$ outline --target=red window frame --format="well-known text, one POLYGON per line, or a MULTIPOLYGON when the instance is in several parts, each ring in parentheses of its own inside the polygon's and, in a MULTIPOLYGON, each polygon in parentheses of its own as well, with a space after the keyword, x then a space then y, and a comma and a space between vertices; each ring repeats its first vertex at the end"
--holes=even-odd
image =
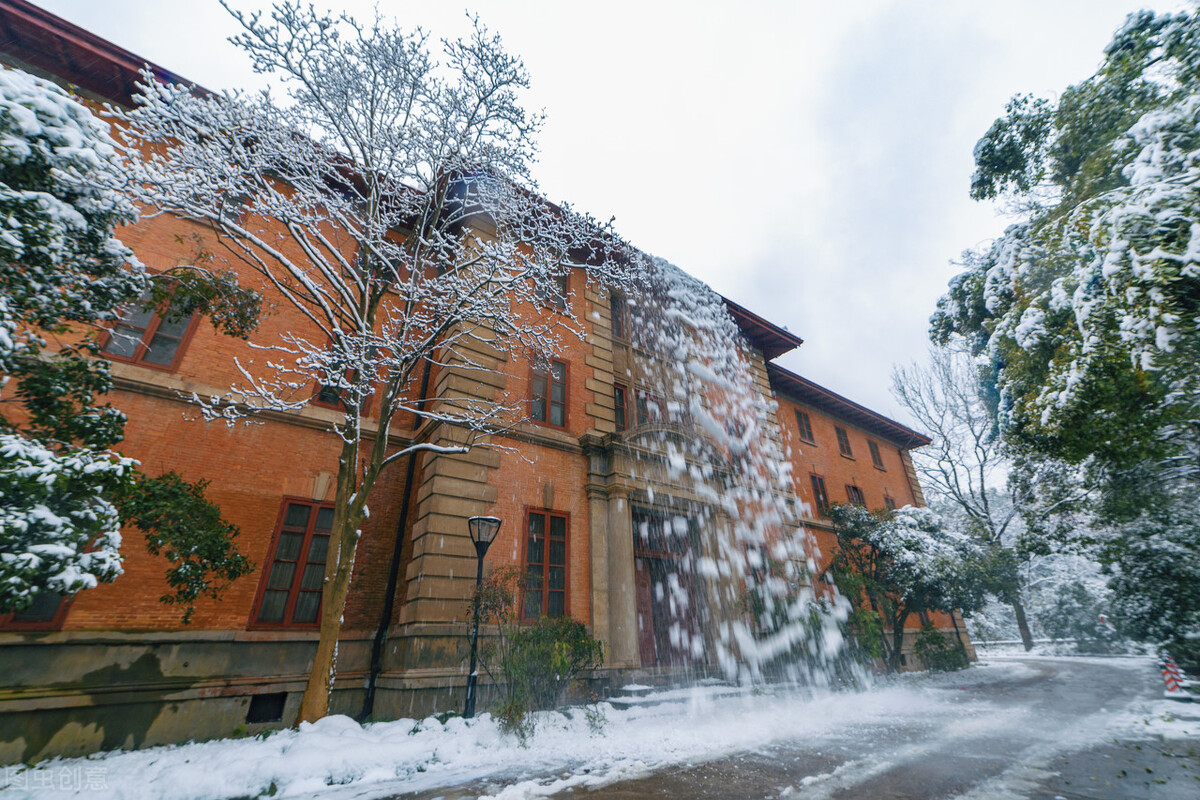
POLYGON ((851 484, 846 484, 846 491, 849 504, 864 506, 866 505, 865 499, 861 488, 851 484))
POLYGON ((812 426, 808 413, 800 409, 795 409, 795 414, 799 431, 799 435, 800 439, 814 445, 815 443, 812 426))
POLYGON ((62 629, 73 596, 60 596, 53 615, 30 616, 28 608, 25 612, 11 612, 0 614, 0 630, 16 632, 27 631, 53 631, 62 629))
POLYGON ((558 617, 567 616, 569 603, 568 590, 569 585, 568 562, 569 514, 542 508, 528 508, 526 512, 525 543, 525 578, 523 584, 521 618, 527 622, 533 622, 543 616, 558 617))
POLYGON ((835 426, 835 432, 839 447, 840 454, 845 457, 849 458, 853 458, 852 451, 847 432, 844 428, 835 426))
MULTIPOLYGON (((327 389, 336 393, 336 388, 330 385, 323 385, 318 383, 309 402, 310 404, 318 407, 331 409, 343 412, 347 409, 339 394, 336 402, 331 402, 322 398, 322 395, 327 389)), ((372 393, 365 398, 362 406, 359 410, 359 416, 365 416, 369 414, 371 406, 371 402, 374 396, 372 393)), ((347 369, 346 373, 347 379, 352 371, 351 370, 347 369)))
POLYGON ((321 598, 331 528, 318 527, 318 523, 332 525, 333 505, 305 499, 287 497, 283 500, 250 619, 249 627, 259 629, 318 629, 320 624, 321 598), (313 546, 320 536, 324 538, 324 548, 319 560, 314 558, 313 546), (292 514, 292 508, 305 508, 307 512, 302 525, 292 514), (304 602, 302 613, 306 618, 311 608, 312 619, 296 620, 298 606, 302 598, 304 602), (268 608, 279 609, 278 619, 261 619, 268 608), (282 593, 282 608, 277 604, 282 593), (276 578, 277 565, 281 570, 276 578))
POLYGON ((627 338, 626 321, 626 306, 624 297, 615 292, 610 292, 610 320, 612 338, 623 341, 627 338))
POLYGON ((570 275, 568 271, 563 273, 552 275, 549 279, 547 284, 538 284, 538 296, 541 303, 560 312, 566 312, 569 303, 570 289, 570 275))
POLYGON ((665 405, 660 397, 643 390, 636 390, 635 399, 637 422, 639 426, 663 421, 665 417, 665 405))
POLYGON ((830 506, 827 491, 823 477, 815 474, 810 474, 810 482, 812 487, 816 509, 820 515, 826 516, 830 506))
POLYGON ((627 429, 627 388, 621 384, 614 384, 613 391, 615 429, 618 433, 623 432, 627 429))
POLYGON ((532 420, 546 426, 566 429, 568 420, 568 380, 569 376, 568 365, 561 361, 551 361, 547 371, 532 371, 530 381, 530 406, 529 415, 532 420), (556 407, 561 410, 561 423, 553 422, 556 407), (557 388, 562 397, 557 401, 554 396, 557 388), (555 375, 556 370, 561 370, 561 379, 557 379, 555 375))
POLYGON ((882 458, 880 449, 878 444, 876 441, 868 439, 868 445, 872 461, 875 468, 886 471, 882 458))
POLYGON ((110 360, 128 363, 168 372, 175 371, 194 333, 199 315, 194 313, 185 320, 178 336, 164 334, 165 338, 176 340, 175 348, 168 363, 160 363, 147 360, 146 356, 164 324, 164 319, 156 310, 150 309, 145 302, 149 295, 144 295, 127 309, 104 335, 100 344, 102 353, 110 360), (113 352, 108 349, 118 335, 138 339, 131 354, 113 352), (144 326, 132 323, 137 313, 149 311, 149 316, 144 326))

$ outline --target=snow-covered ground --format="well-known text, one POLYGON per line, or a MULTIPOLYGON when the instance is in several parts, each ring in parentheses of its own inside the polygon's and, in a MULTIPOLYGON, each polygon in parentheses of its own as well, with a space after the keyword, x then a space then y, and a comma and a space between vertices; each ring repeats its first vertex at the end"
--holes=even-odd
MULTIPOLYGON (((731 691, 712 687, 664 693, 662 705, 641 702, 623 710, 601 703, 604 720, 598 731, 583 709, 538 715, 536 730, 525 745, 502 732, 486 713, 473 721, 403 720, 362 726, 345 717, 333 717, 259 739, 219 740, 76 759, 51 760, 30 768, 9 768, 0 773, 0 787, 11 798, 224 798, 269 795, 284 797, 370 798, 464 784, 483 779, 495 781, 497 797, 541 797, 572 787, 597 786, 646 775, 667 767, 703 762, 788 741, 835 748, 839 741, 861 741, 865 732, 913 723, 959 737, 1013 722, 1024 711, 997 705, 984 691, 988 685, 1037 677, 1029 659, 992 658, 966 672, 937 676, 914 675, 880 682, 866 691, 836 694, 789 691, 731 691)), ((1200 738, 1200 705, 1148 698, 1144 691, 1140 699, 1081 715, 1062 746, 1078 750, 1119 737, 1200 738)), ((1154 667, 1147 658, 1065 659, 1078 664, 1101 662, 1144 682, 1154 667)))

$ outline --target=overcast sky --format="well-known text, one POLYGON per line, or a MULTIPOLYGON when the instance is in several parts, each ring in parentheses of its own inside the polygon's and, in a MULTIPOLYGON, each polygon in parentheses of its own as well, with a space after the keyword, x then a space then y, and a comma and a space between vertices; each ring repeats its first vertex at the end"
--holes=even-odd
MULTIPOLYGON (((616 222, 618 230, 636 246, 681 266, 721 293, 807 340, 780 364, 887 415, 908 421, 888 392, 892 365, 925 357, 927 322, 963 248, 975 247, 1001 232, 1009 220, 967 197, 974 144, 1016 92, 1050 96, 1093 73, 1112 32, 1136 8, 1176 9, 1182 2, 1123 0, 874 0, 854 2, 508 2, 479 0, 469 6, 525 61, 534 82, 527 104, 548 112, 536 175, 546 196, 616 222)), ((256 86, 244 59, 225 39, 235 26, 216 0, 41 0, 41 6, 193 81, 214 89, 256 86)), ((424 0, 343 0, 341 7, 363 19, 376 7, 405 27, 421 25, 437 37, 463 32, 465 4, 424 0)), ((240 9, 268 4, 241 2, 240 9)))

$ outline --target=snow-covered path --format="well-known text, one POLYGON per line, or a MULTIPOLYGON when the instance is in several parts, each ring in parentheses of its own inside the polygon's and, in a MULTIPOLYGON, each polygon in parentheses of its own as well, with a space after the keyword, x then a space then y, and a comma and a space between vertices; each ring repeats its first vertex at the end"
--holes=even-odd
MULTIPOLYGON (((218 798, 273 796, 342 800, 389 797, 544 797, 571 789, 603 797, 677 796, 878 797, 884 788, 895 797, 1025 797, 1056 771, 1057 759, 1107 743, 1164 735, 1200 744, 1200 707, 1162 700, 1153 663, 1145 659, 995 659, 961 674, 907 677, 855 694, 744 693, 731 695, 699 690, 680 694, 681 702, 620 710, 608 708, 602 731, 593 731, 583 713, 543 715, 527 746, 501 734, 486 715, 470 723, 405 720, 362 727, 343 717, 258 739, 218 741, 45 763, 35 770, 0 772, 9 797, 218 798)), ((1062 796, 1127 797, 1132 794, 1071 794, 1062 796)))

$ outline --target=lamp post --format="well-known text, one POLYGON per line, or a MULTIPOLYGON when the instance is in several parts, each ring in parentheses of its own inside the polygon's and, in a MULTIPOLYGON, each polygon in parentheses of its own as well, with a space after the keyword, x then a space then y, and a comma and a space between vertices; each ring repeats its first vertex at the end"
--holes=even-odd
POLYGON ((468 719, 473 717, 475 712, 477 680, 476 667, 480 608, 478 600, 478 590, 482 582, 484 557, 490 545, 498 533, 502 522, 499 518, 487 516, 475 516, 468 519, 468 526, 471 538, 476 550, 478 562, 476 584, 476 599, 474 605, 473 620, 470 647, 469 675, 467 679, 466 698, 463 717, 468 719))

